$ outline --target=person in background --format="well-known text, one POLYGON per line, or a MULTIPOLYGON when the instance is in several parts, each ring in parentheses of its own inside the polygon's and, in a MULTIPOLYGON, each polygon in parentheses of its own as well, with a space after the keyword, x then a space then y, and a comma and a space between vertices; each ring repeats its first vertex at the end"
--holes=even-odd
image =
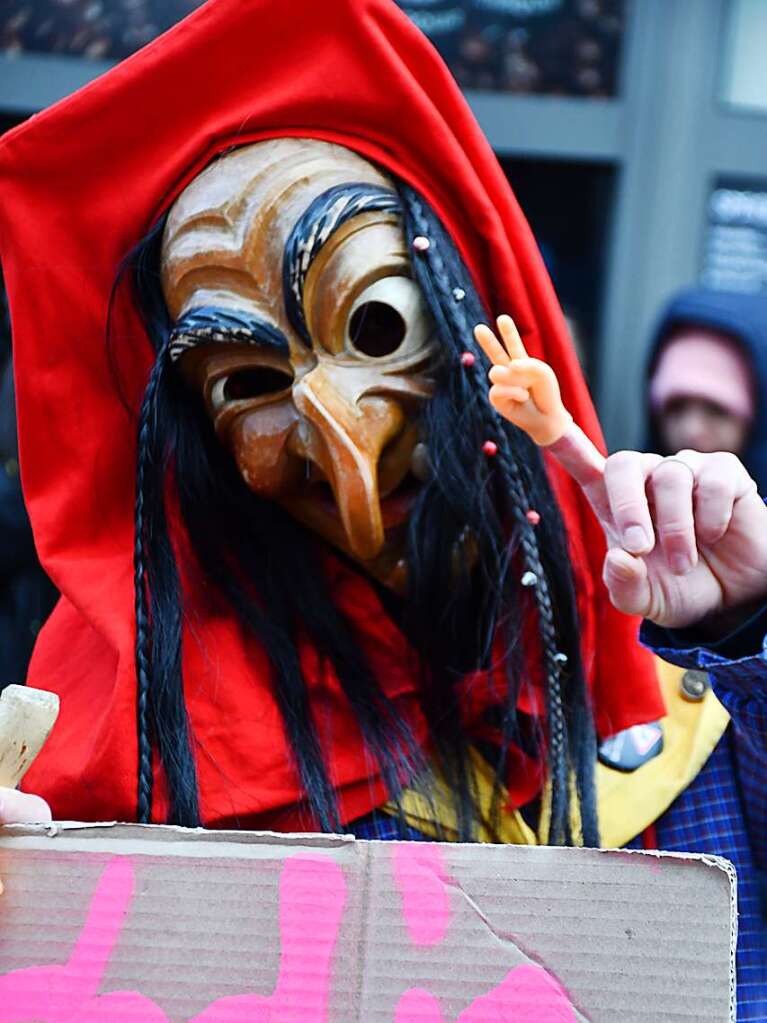
POLYGON ((738 454, 763 494, 767 493, 767 422, 764 411, 767 386, 767 296, 723 292, 704 289, 688 289, 673 297, 661 316, 651 348, 648 379, 649 433, 643 448, 666 455, 685 449, 706 453, 721 451, 738 454))

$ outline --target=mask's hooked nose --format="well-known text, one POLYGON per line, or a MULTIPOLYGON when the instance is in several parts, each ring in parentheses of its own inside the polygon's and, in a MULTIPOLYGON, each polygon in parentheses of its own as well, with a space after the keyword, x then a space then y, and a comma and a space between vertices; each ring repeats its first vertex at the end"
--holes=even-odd
POLYGON ((405 416, 397 399, 378 394, 365 395, 373 378, 381 379, 376 371, 366 367, 353 367, 320 363, 294 386, 294 402, 300 416, 311 428, 296 431, 293 443, 298 454, 319 466, 331 486, 351 551, 360 560, 370 560, 380 553, 385 541, 379 489, 378 470, 380 456, 387 444, 399 434, 405 424, 405 416))

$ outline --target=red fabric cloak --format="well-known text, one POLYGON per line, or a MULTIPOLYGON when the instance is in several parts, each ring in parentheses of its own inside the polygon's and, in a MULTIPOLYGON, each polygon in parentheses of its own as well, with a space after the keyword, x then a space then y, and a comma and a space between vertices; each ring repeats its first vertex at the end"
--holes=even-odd
MULTIPOLYGON (((132 571, 135 425, 116 394, 104 343, 108 302, 120 261, 180 191, 218 152, 240 142, 285 135, 315 137, 345 144, 416 187, 441 216, 461 251, 491 312, 511 312, 531 353, 550 361, 561 382, 565 401, 586 433, 599 442, 599 428, 542 261, 504 175, 453 79, 434 49, 390 0, 210 0, 195 13, 100 79, 0 139, 0 242, 13 322, 23 483, 41 561, 64 596, 37 641, 28 682, 61 694, 61 720, 26 784, 48 798, 58 818, 132 819, 135 813, 136 763, 134 636, 132 571)), ((261 650, 244 638, 237 624, 211 610, 194 624, 201 641, 185 643, 186 696, 196 742, 204 821, 209 824, 241 823, 286 828, 301 823, 291 812, 299 793, 261 650)), ((601 735, 661 716, 663 709, 650 658, 636 644, 637 623, 613 611, 600 584, 604 540, 579 489, 554 466, 551 473, 569 531, 579 596, 584 655, 601 735)), ((362 752, 358 731, 335 682, 310 648, 302 652, 346 819, 365 813, 384 797, 362 752)), ((364 581, 339 569, 334 591, 390 694, 413 706, 414 677, 406 645, 364 581)), ((129 349, 128 398, 137 407, 153 356, 137 314, 130 310, 120 347, 129 349)), ((155 799, 155 818, 163 819, 163 800, 155 799)))

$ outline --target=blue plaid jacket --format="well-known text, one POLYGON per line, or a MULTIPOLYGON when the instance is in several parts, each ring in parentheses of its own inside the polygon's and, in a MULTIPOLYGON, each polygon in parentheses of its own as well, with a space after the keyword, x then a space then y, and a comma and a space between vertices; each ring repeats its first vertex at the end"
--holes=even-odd
MULTIPOLYGON (((767 1023, 767 883, 767 741, 767 605, 736 632, 717 644, 703 644, 692 632, 668 632, 646 624, 641 639, 662 658, 683 667, 708 671, 715 692, 732 717, 731 724, 696 780, 656 822, 657 841, 661 849, 715 854, 733 861, 738 873, 739 933, 737 953, 738 989, 738 1023, 767 1023)), ((377 813, 349 827, 359 838, 392 839, 400 837, 393 819, 377 813)), ((416 841, 426 837, 414 830, 407 836, 416 841)), ((629 847, 641 847, 641 839, 635 839, 629 847)))

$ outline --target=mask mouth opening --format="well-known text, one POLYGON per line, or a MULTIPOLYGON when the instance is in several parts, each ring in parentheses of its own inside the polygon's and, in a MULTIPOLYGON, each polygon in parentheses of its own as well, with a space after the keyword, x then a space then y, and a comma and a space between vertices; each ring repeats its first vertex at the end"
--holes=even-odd
MULTIPOLYGON (((402 478, 386 491, 381 494, 380 505, 385 530, 403 524, 406 519, 424 484, 408 470, 402 478)), ((306 481, 300 490, 300 497, 305 500, 310 500, 322 509, 324 513, 340 521, 340 514, 334 491, 330 483, 315 466, 311 466, 306 481)))
POLYGON ((399 484, 392 490, 381 498, 381 509, 384 527, 386 529, 404 524, 424 484, 408 471, 399 484))
POLYGON ((327 514, 331 514, 340 520, 335 494, 328 480, 319 475, 319 470, 317 470, 318 475, 307 480, 306 484, 301 488, 300 495, 304 500, 309 499, 316 503, 327 514))

